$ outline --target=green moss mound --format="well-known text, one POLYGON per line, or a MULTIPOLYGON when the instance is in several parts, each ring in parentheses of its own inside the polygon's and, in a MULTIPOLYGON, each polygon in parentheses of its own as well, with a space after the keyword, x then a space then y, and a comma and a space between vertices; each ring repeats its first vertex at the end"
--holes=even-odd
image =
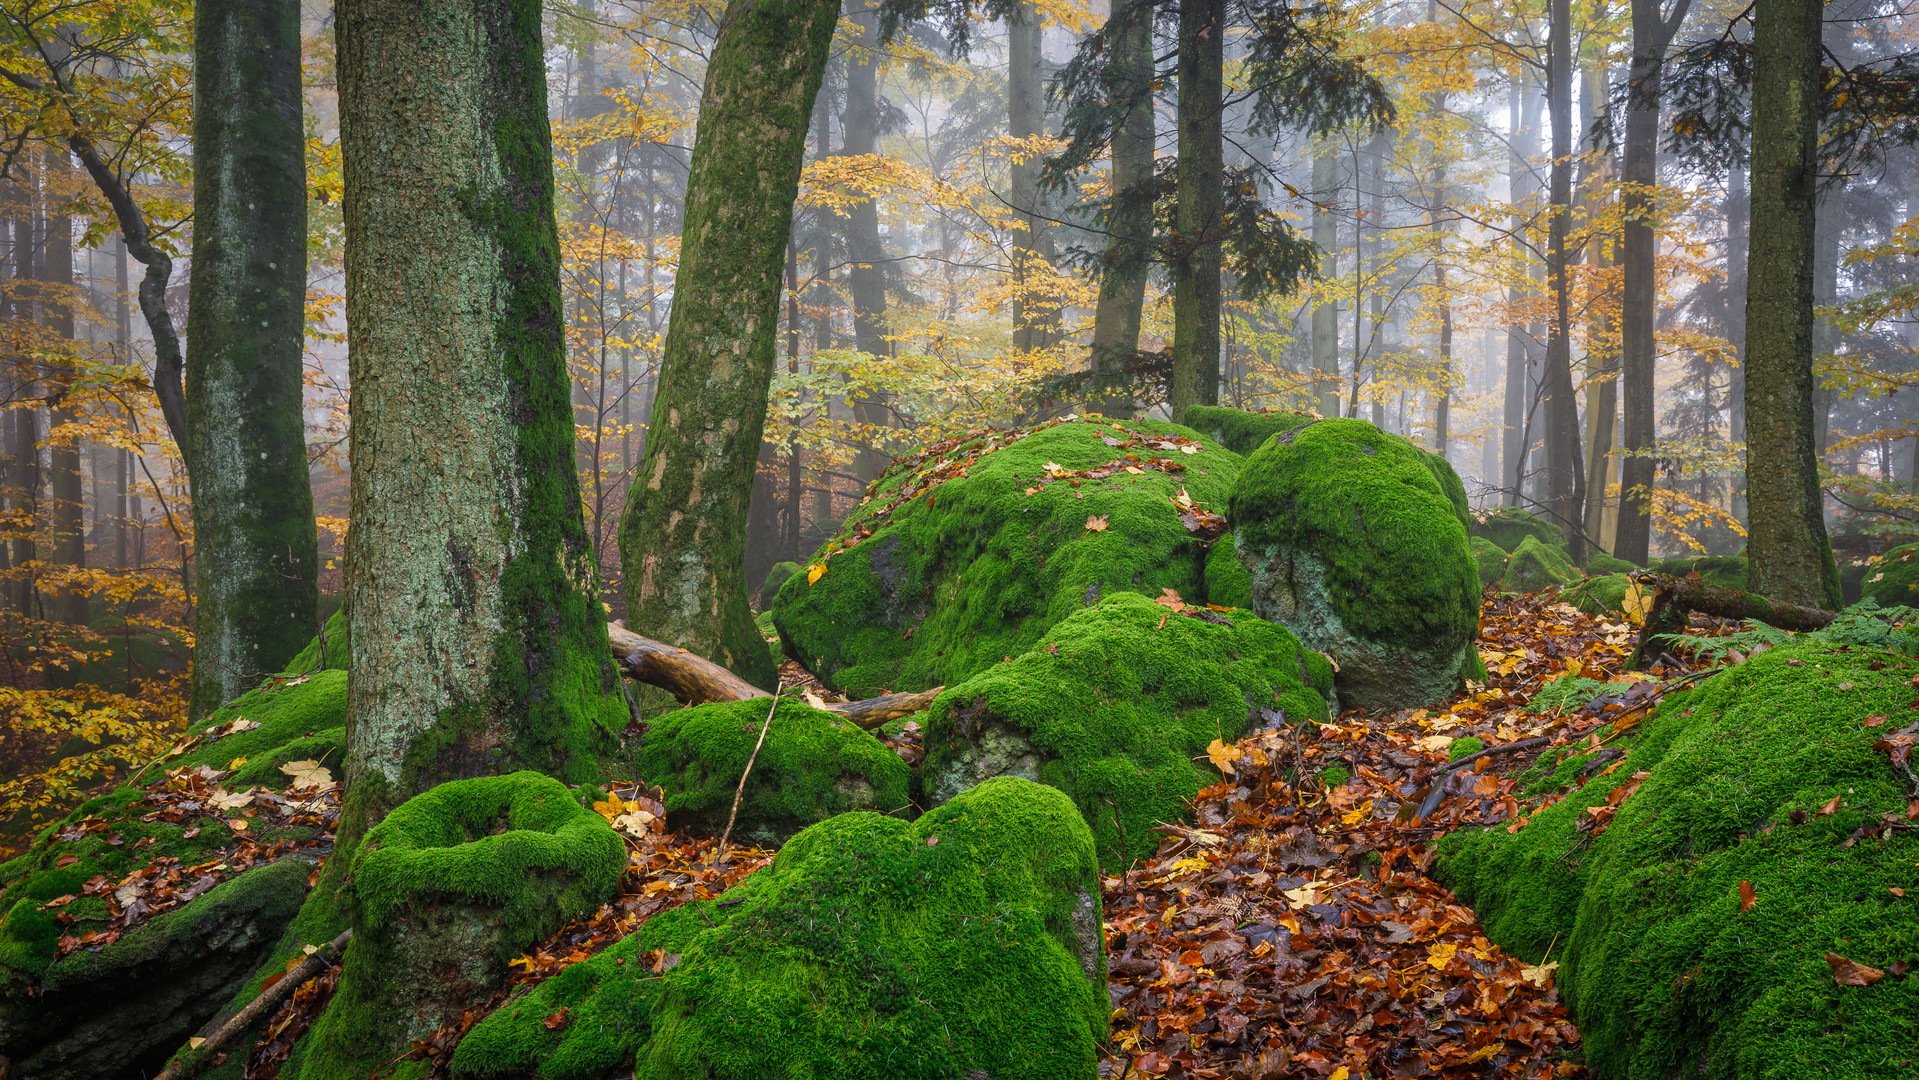
POLYGON ((222 736, 182 756, 176 765, 202 764, 224 771, 237 760, 246 759, 223 784, 231 789, 254 785, 284 787, 288 779, 279 766, 294 760, 317 760, 340 776, 345 739, 346 673, 343 669, 322 669, 300 680, 276 681, 248 692, 194 725, 190 733, 201 733, 245 719, 260 726, 222 736))
POLYGON ((1205 597, 1207 603, 1223 607, 1250 609, 1252 603, 1250 574, 1238 557, 1232 537, 1229 533, 1215 541, 1208 552, 1205 565, 1205 597))
POLYGON ((1447 747, 1449 760, 1457 760, 1468 755, 1480 752, 1485 749, 1484 741, 1475 736, 1465 736, 1453 740, 1447 747))
POLYGON ((1909 792, 1876 741, 1896 727, 1868 728, 1861 721, 1872 714, 1910 717, 1912 663, 1872 650, 1799 643, 1775 648, 1669 699, 1644 723, 1623 764, 1533 817, 1515 836, 1500 828, 1450 838, 1441 868, 1502 946, 1536 961, 1557 936, 1560 981, 1582 1031, 1587 1063, 1608 1078, 1859 1078, 1907 1075, 1919 1066, 1919 980, 1891 975, 1871 986, 1839 986, 1823 955, 1830 952, 1876 968, 1919 959, 1919 915, 1889 888, 1913 885, 1919 833, 1880 826, 1904 821, 1909 792), (1638 770, 1650 773, 1596 840, 1576 830, 1577 821, 1638 770), (1740 884, 1751 881, 1757 903, 1742 913, 1740 884))
MULTIPOLYGON (((735 840, 773 848, 799 830, 837 814, 858 810, 901 811, 908 808, 910 771, 904 762, 873 735, 832 714, 797 700, 781 700, 744 790, 734 833, 735 840)), ((675 828, 717 836, 725 827, 737 786, 772 704, 768 698, 708 705, 667 713, 652 724, 634 761, 641 776, 665 789, 669 823, 675 828)))
POLYGON ((1741 555, 1685 557, 1655 560, 1649 568, 1657 573, 1681 577, 1697 572, 1706 583, 1719 587, 1744 591, 1747 587, 1748 576, 1747 559, 1741 555))
POLYGON ((1205 762, 1206 748, 1215 738, 1230 744, 1256 725, 1326 721, 1331 672, 1324 658, 1304 649, 1288 631, 1237 609, 1208 619, 1179 615, 1142 597, 1122 593, 1055 626, 1040 647, 950 688, 935 701, 927 720, 920 774, 928 802, 943 803, 993 775, 1016 775, 1062 789, 1085 816, 1105 865, 1120 866, 1153 853, 1158 842, 1152 827, 1185 816, 1189 799, 1219 776, 1205 762))
POLYGON ((1331 654, 1338 665, 1337 685, 1343 703, 1367 708, 1424 705, 1444 699, 1477 662, 1472 643, 1477 628, 1480 584, 1461 511, 1435 474, 1434 456, 1362 420, 1321 420, 1273 438, 1244 462, 1231 499, 1230 514, 1237 551, 1251 573, 1254 611, 1291 629, 1308 648, 1331 654))
POLYGON ((1261 412, 1218 406, 1193 405, 1188 407, 1182 422, 1189 428, 1206 434, 1227 449, 1244 456, 1256 450, 1274 435, 1301 427, 1317 419, 1313 414, 1287 411, 1261 412))
POLYGON ((1861 597, 1871 599, 1882 606, 1919 606, 1919 543, 1890 549, 1872 561, 1867 567, 1861 585, 1861 597))
POLYGON ((756 594, 756 606, 762 611, 768 610, 779 590, 787 580, 804 569, 799 563, 784 560, 773 565, 769 570, 756 594))
POLYGON ((1617 574, 1630 574, 1640 569, 1637 565, 1627 560, 1619 558, 1604 552, 1596 552, 1589 557, 1585 570, 1589 576, 1599 576, 1617 574))
POLYGON ((283 674, 294 676, 328 670, 346 671, 348 663, 350 641, 344 611, 336 611, 324 623, 320 634, 310 641, 306 647, 289 662, 283 674))
POLYGON ((997 1080, 1093 1078, 1107 1014, 1098 875, 1091 836, 1072 805, 1056 791, 1009 776, 982 784, 912 823, 874 814, 844 814, 800 833, 782 849, 775 863, 718 899, 678 909, 649 923, 639 934, 503 1006, 470 1033, 454 1055, 453 1073, 461 1079, 536 1076, 572 1080, 613 1076, 630 1062, 637 1078, 708 1077, 729 1080, 992 1076, 997 1080), (677 962, 657 975, 644 962, 654 948, 677 962), (565 1026, 549 1030, 543 1019, 568 1008, 565 1026))
POLYGON ((1508 553, 1489 540, 1481 536, 1475 535, 1470 537, 1469 543, 1477 568, 1482 587, 1498 586, 1505 574, 1508 553))
POLYGON ((1596 577, 1590 577, 1565 588, 1561 594, 1561 599, 1588 614, 1603 617, 1623 614, 1624 598, 1630 582, 1629 576, 1623 572, 1596 577))
POLYGON ((401 804, 365 834, 352 856, 346 904, 355 930, 334 1000, 306 1038, 307 1051, 297 1075, 312 1079, 368 1075, 417 1039, 505 983, 508 961, 570 920, 588 914, 613 894, 627 857, 623 840, 558 780, 531 772, 442 783, 401 804))
POLYGON ((1181 490, 1208 512, 1223 511, 1240 458, 1183 427, 1146 420, 1110 421, 1077 420, 1052 424, 1026 433, 990 432, 949 447, 905 457, 877 481, 870 498, 847 520, 822 576, 796 575, 782 587, 772 611, 787 652, 829 685, 860 697, 890 688, 916 690, 957 682, 1031 647, 1053 624, 1117 591, 1157 596, 1167 587, 1193 602, 1204 602, 1207 544, 1184 525, 1174 499, 1181 490), (1046 479, 1051 464, 1069 472, 1130 463, 1127 454, 1174 469, 1144 468, 1137 474, 1118 469, 1103 479, 1046 479), (1136 434, 1168 445, 1114 448, 1105 440, 1128 441, 1136 434), (953 477, 927 490, 934 473, 953 477), (915 496, 882 513, 908 490, 915 496), (1175 438, 1199 450, 1184 454, 1175 438), (1096 516, 1105 528, 1086 527, 1096 516))
POLYGON ((1580 574, 1573 566, 1562 548, 1542 543, 1533 536, 1526 536, 1508 558, 1501 585, 1502 591, 1522 593, 1537 592, 1550 587, 1567 585, 1579 579, 1580 574))
POLYGON ((1508 553, 1514 552, 1525 538, 1530 536, 1545 544, 1565 547, 1565 539, 1563 533, 1546 520, 1524 509, 1516 507, 1501 507, 1475 517, 1471 527, 1473 535, 1487 538, 1508 553))

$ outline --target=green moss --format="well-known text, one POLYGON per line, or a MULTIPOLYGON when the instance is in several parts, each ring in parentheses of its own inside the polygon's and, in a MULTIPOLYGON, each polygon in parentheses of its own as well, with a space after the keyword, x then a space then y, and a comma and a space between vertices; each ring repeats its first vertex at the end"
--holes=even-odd
POLYGON ((1589 576, 1601 576, 1615 574, 1630 574, 1640 569, 1637 565, 1627 560, 1619 558, 1604 552, 1595 552, 1589 558, 1585 569, 1589 576))
POLYGON ((344 611, 335 611, 323 625, 321 634, 314 637, 288 664, 283 674, 294 676, 325 670, 346 671, 350 644, 344 611))
POLYGON ((1450 694, 1467 667, 1478 620, 1480 584, 1461 515, 1424 450, 1359 420, 1322 420, 1274 438, 1245 461, 1232 495, 1230 514, 1237 550, 1251 572, 1255 611, 1292 629, 1308 647, 1331 654, 1339 666, 1338 684, 1342 702, 1367 707, 1429 704, 1450 694))
POLYGON ((1323 770, 1317 775, 1321 784, 1329 788, 1339 787, 1347 782, 1350 778, 1350 771, 1341 765, 1323 770))
POLYGON ((1004 446, 1008 432, 981 436, 933 460, 905 459, 878 480, 874 495, 844 525, 842 540, 870 528, 873 534, 830 558, 817 582, 798 574, 781 588, 773 613, 787 652, 832 686, 859 695, 956 683, 1004 659, 1027 651, 1058 621, 1118 591, 1157 596, 1167 587, 1194 601, 1204 594, 1207 547, 1181 523, 1173 498, 1183 489, 1201 508, 1223 512, 1240 458, 1203 438, 1198 454, 1172 449, 1121 450, 1107 445, 1101 436, 1196 436, 1186 429, 1150 420, 1064 422, 1044 427, 1004 446), (1072 484, 1056 479, 1027 495, 1047 475, 1049 463, 1074 471, 1119 463, 1131 452, 1186 467, 1173 473, 1151 469, 1072 484), (955 477, 877 517, 899 492, 916 488, 942 462, 969 459, 989 439, 1000 447, 973 460, 963 477, 955 477), (1104 530, 1088 530, 1089 517, 1105 518, 1104 530))
POLYGON ((1502 585, 1503 591, 1523 593, 1537 592, 1550 587, 1568 585, 1580 577, 1561 547, 1541 543, 1536 537, 1526 536, 1513 551, 1507 563, 1502 585))
POLYGON ((1499 584, 1504 577, 1508 553, 1490 540, 1481 536, 1470 536, 1470 547, 1477 566, 1482 587, 1491 587, 1499 584))
POLYGON ((1091 837, 1070 803, 1056 792, 1009 776, 982 784, 911 824, 876 814, 845 814, 804 831, 783 847, 775 863, 719 899, 683 907, 648 924, 639 935, 507 1004, 474 1029, 455 1054, 453 1072, 462 1078, 540 1075, 555 1080, 584 1080, 612 1074, 630 1060, 638 1078, 699 1077, 745 1080, 767 1077, 865 1078, 990 1076, 1002 1080, 1093 1076, 1107 1014, 1098 875, 1091 837), (677 955, 677 964, 658 977, 638 963, 652 947, 677 955), (571 1010, 566 1026, 550 1031, 543 1021, 563 1007, 571 1010))
POLYGON ((1872 561, 1866 569, 1861 587, 1861 598, 1870 598, 1882 606, 1919 606, 1919 556, 1919 543, 1890 549, 1872 561))
POLYGON ((1919 917, 1890 887, 1911 885, 1919 838, 1904 829, 1877 834, 1884 815, 1903 822, 1909 793, 1861 719, 1874 712, 1898 716, 1912 700, 1909 664, 1886 664, 1883 654, 1807 642, 1775 648, 1669 699, 1632 734, 1626 760, 1531 819, 1515 836, 1499 828, 1448 839, 1442 870, 1502 945, 1535 961, 1556 937, 1562 988, 1580 1025, 1587 1061, 1602 1076, 1636 1080, 1686 1075, 1710 1078, 1877 1077, 1910 1072, 1919 1040, 1919 981, 1891 976, 1870 987, 1838 986, 1822 956, 1829 951, 1878 968, 1919 956, 1919 917), (1650 774, 1595 841, 1575 828, 1585 812, 1640 770, 1650 774), (1750 881, 1757 904, 1742 913, 1739 883, 1750 881))
POLYGON ((1295 429, 1314 421, 1315 417, 1309 413, 1286 412, 1257 412, 1219 406, 1194 405, 1189 406, 1182 421, 1187 427, 1206 434, 1227 449, 1243 456, 1251 454, 1274 435, 1295 429))
POLYGON ((763 612, 770 608, 774 598, 786 580, 805 569, 797 562, 783 561, 775 564, 770 568, 756 594, 757 606, 763 612))
POLYGON ((1748 581, 1747 559, 1742 556, 1702 556, 1654 560, 1649 568, 1657 573, 1681 577, 1697 572, 1706 583, 1719 587, 1744 591, 1748 581))
POLYGON ((260 726, 221 737, 181 757, 178 765, 204 764, 222 771, 241 757, 247 760, 223 783, 231 789, 256 784, 282 788, 288 780, 278 766, 293 760, 318 760, 339 775, 343 767, 347 675, 343 669, 323 669, 299 682, 264 686, 248 692, 193 726, 194 733, 242 719, 254 722, 260 726))
POLYGON ((1543 543, 1565 547, 1564 534, 1547 521, 1522 508, 1512 507, 1500 507, 1482 516, 1475 516, 1471 529, 1473 535, 1486 537, 1508 553, 1515 551, 1523 540, 1530 536, 1543 543))
POLYGON ((1617 573, 1583 579, 1562 590, 1561 599, 1588 614, 1603 617, 1622 613, 1625 595, 1631 580, 1625 573, 1617 573))
MULTIPOLYGON (((772 847, 801 829, 833 815, 854 810, 903 811, 909 806, 909 768, 877 738, 831 713, 813 708, 800 700, 782 700, 744 788, 734 839, 772 847)), ((772 704, 768 698, 676 710, 657 719, 645 736, 635 762, 641 777, 666 789, 668 818, 673 827, 716 836, 724 829, 739 781, 772 704)))
POLYGON ((1463 757, 1479 752, 1486 748, 1483 740, 1475 736, 1465 736, 1454 739, 1447 747, 1449 760, 1457 760, 1463 757))
POLYGON ((772 612, 768 610, 759 613, 755 619, 755 627, 767 641, 770 654, 775 665, 783 665, 788 659, 780 642, 777 628, 773 620, 772 612))
POLYGON ((1325 659, 1303 648, 1287 630, 1235 609, 1222 616, 1231 626, 1176 614, 1141 597, 1122 593, 1053 627, 1042 646, 950 688, 935 701, 927 720, 921 776, 929 801, 940 804, 989 776, 1015 774, 1059 788, 1070 796, 1090 826, 1103 862, 1114 867, 1151 854, 1158 843, 1153 826, 1183 817, 1195 792, 1218 778, 1205 759, 1207 745, 1216 739, 1231 743, 1257 724, 1326 721, 1331 675, 1325 659))
POLYGON ((1251 576, 1237 556, 1232 536, 1228 534, 1215 541, 1208 552, 1205 564, 1205 602, 1223 607, 1251 609, 1251 576))

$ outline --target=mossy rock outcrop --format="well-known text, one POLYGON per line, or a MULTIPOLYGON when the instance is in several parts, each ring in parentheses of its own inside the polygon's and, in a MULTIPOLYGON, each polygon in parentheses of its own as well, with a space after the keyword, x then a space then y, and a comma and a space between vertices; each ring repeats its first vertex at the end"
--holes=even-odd
POLYGON ((1290 632, 1241 610, 1185 616, 1138 596, 1121 593, 1056 625, 1037 648, 950 688, 935 701, 926 722, 920 777, 927 802, 941 804, 993 776, 1016 775, 1061 789, 1083 813, 1104 864, 1119 867, 1156 849, 1155 825, 1181 818, 1197 791, 1219 777, 1205 762, 1207 745, 1216 739, 1229 743, 1258 726, 1326 721, 1332 678, 1326 659, 1301 647, 1290 632))
POLYGON ((1629 561, 1604 552, 1595 552, 1589 557, 1585 569, 1588 575, 1595 576, 1614 574, 1630 574, 1640 569, 1637 565, 1629 561))
POLYGON ((1030 648, 1057 622, 1119 591, 1156 596, 1169 587, 1191 602, 1205 602, 1207 542, 1181 521, 1180 492, 1206 511, 1222 512, 1241 459, 1191 430, 1162 422, 1074 420, 1053 423, 1027 432, 993 432, 936 445, 897 461, 814 563, 825 572, 795 575, 782 586, 772 611, 786 651, 828 685, 857 696, 950 685, 1030 648), (1098 478, 1070 474, 1099 469, 1098 478))
POLYGON ((1502 591, 1521 593, 1537 592, 1550 587, 1569 585, 1581 577, 1561 547, 1542 543, 1534 536, 1526 536, 1508 558, 1501 584, 1502 591))
MULTIPOLYGON (((877 738, 834 714, 792 699, 780 701, 744 789, 733 836, 735 841, 773 848, 800 830, 834 815, 852 811, 898 812, 910 807, 910 768, 877 738)), ((725 828, 737 786, 773 703, 762 698, 672 711, 653 722, 634 761, 641 776, 665 789, 669 824, 675 829, 716 836, 725 828)))
POLYGON ((981 784, 912 823, 876 814, 845 814, 803 831, 782 848, 775 862, 715 901, 697 902, 659 916, 634 936, 508 1002, 471 1031, 455 1053, 451 1069, 460 1080, 593 1080, 621 1074, 651 1080, 696 1076, 732 1080, 991 1076, 995 1080, 1093 1080, 1108 1014, 1098 869, 1091 836, 1071 803, 1057 791, 1008 776, 981 784), (544 1020, 563 1011, 567 1022, 550 1028, 544 1020))
POLYGON ((805 569, 799 564, 788 560, 773 565, 764 578, 756 595, 756 607, 763 611, 769 609, 779 590, 787 580, 805 569))
POLYGON ((289 780, 279 767, 289 761, 316 760, 340 776, 345 742, 346 672, 342 669, 323 669, 296 680, 274 680, 247 693, 195 724, 188 734, 204 733, 245 719, 259 726, 224 735, 182 756, 171 766, 203 764, 222 771, 239 759, 245 759, 222 784, 232 790, 254 785, 283 788, 289 780))
POLYGON ((1445 462, 1364 420, 1321 420, 1274 437, 1245 461, 1232 494, 1229 514, 1238 556, 1249 569, 1254 611, 1291 629, 1307 647, 1331 655, 1338 668, 1336 683, 1342 703, 1365 708, 1424 706, 1448 697, 1463 679, 1484 674, 1472 643, 1477 629, 1480 589, 1477 563, 1468 543, 1464 510, 1434 472, 1445 462))
POLYGON ((1545 519, 1519 507, 1499 507, 1487 513, 1475 516, 1470 527, 1471 535, 1485 537, 1509 554, 1517 550, 1523 540, 1530 537, 1546 544, 1562 547, 1566 544, 1564 534, 1545 519))
POLYGON ((1509 553, 1484 537, 1474 535, 1469 538, 1469 543, 1477 568, 1482 587, 1490 587, 1498 585, 1504 577, 1509 553))
POLYGON ((1706 583, 1717 587, 1745 591, 1748 583, 1748 560, 1743 556, 1687 556, 1674 558, 1654 560, 1648 568, 1654 572, 1682 578, 1696 572, 1706 583))
POLYGON ((1883 607, 1898 606, 1919 607, 1919 543, 1893 548, 1873 560, 1867 567, 1862 580, 1861 595, 1863 599, 1870 599, 1883 607))
POLYGON ((345 671, 348 666, 349 648, 350 642, 344 610, 334 612, 325 622, 320 633, 313 638, 304 649, 291 660, 282 675, 295 676, 327 670, 345 671))
MULTIPOLYGON (((1535 964, 1557 940, 1558 982, 1580 1028, 1586 1063, 1608 1080, 1858 1078, 1910 1075, 1919 1067, 1919 977, 1890 975, 1869 985, 1840 985, 1826 954, 1882 970, 1919 958, 1919 924, 1911 890, 1919 836, 1904 826, 1910 792, 1878 742, 1905 720, 1874 728, 1861 723, 1874 714, 1909 718, 1911 666, 1870 651, 1807 642, 1772 649, 1668 699, 1632 734, 1626 759, 1531 818, 1515 835, 1500 827, 1448 838, 1440 870, 1484 921, 1489 937, 1535 964), (1597 837, 1580 827, 1588 811, 1641 771, 1648 774, 1597 837), (1754 903, 1744 907, 1742 885, 1750 882, 1754 903)), ((1575 757, 1560 764, 1575 784, 1580 771, 1575 757)))
POLYGON ((1564 589, 1559 598, 1585 613, 1601 617, 1610 617, 1623 614, 1625 596, 1632 579, 1625 572, 1585 578, 1564 589))
POLYGON ((626 845, 610 826, 561 782, 535 772, 440 783, 402 804, 366 833, 354 851, 345 898, 355 930, 334 998, 308 1035, 297 1076, 310 1080, 370 1075, 416 1040, 505 984, 509 961, 569 921, 590 913, 613 894, 626 860, 626 845))
POLYGON ((1192 405, 1182 419, 1186 427, 1206 434, 1227 449, 1243 456, 1250 454, 1275 435, 1298 428, 1317 419, 1313 414, 1287 411, 1261 412, 1219 406, 1192 405))

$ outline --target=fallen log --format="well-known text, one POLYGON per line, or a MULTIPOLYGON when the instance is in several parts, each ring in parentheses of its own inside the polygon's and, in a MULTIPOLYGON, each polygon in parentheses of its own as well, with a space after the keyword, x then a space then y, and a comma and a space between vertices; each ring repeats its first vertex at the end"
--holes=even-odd
POLYGON ((185 1050, 153 1080, 184 1080, 197 1075, 211 1064, 221 1048, 263 1016, 275 1008, 301 986, 322 972, 346 946, 353 934, 350 929, 310 954, 293 970, 270 986, 199 1043, 185 1050))
MULTIPOLYGON (((608 624, 609 641, 615 658, 626 677, 663 689, 685 704, 725 703, 772 696, 722 666, 686 650, 635 634, 616 621, 608 624)), ((821 707, 866 730, 873 730, 890 721, 926 709, 945 687, 935 687, 927 691, 887 694, 859 701, 826 703, 821 707)))
POLYGON ((1653 593, 1629 668, 1636 670, 1648 669, 1662 651, 1655 638, 1684 632, 1689 613, 1694 612, 1722 618, 1758 621, 1788 631, 1818 630, 1833 621, 1837 613, 1815 608, 1774 601, 1760 595, 1710 585, 1696 577, 1681 578, 1651 573, 1633 574, 1633 583, 1653 593))

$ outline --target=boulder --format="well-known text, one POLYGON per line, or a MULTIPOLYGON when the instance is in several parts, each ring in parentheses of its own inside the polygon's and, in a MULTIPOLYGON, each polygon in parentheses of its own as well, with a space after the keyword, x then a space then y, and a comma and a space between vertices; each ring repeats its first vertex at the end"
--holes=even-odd
POLYGON ((1470 538, 1470 547, 1477 566, 1479 576, 1482 587, 1492 587, 1498 585, 1503 578, 1509 553, 1502 549, 1485 537, 1475 535, 1470 538))
POLYGON ((1653 572, 1683 578, 1696 572, 1708 584, 1723 588, 1746 591, 1748 582, 1748 562, 1744 556, 1687 556, 1652 561, 1649 567, 1653 572))
POLYGON ((804 569, 797 562, 783 561, 773 565, 769 570, 756 594, 756 608, 762 611, 769 609, 780 588, 784 585, 786 581, 804 569))
POLYGON ((1251 454, 1274 435, 1296 429, 1319 418, 1314 414, 1288 411, 1252 411, 1220 406, 1190 405, 1181 421, 1188 427, 1205 434, 1227 449, 1243 456, 1251 454))
POLYGON ((1540 542, 1536 537, 1526 536, 1508 558, 1500 587, 1505 592, 1526 593, 1537 592, 1550 587, 1567 585, 1579 580, 1580 574, 1570 561, 1562 548, 1540 542))
POLYGON ((1546 520, 1518 507, 1499 507, 1487 513, 1473 517, 1470 530, 1472 535, 1485 537, 1508 553, 1514 552, 1525 538, 1532 537, 1545 544, 1565 547, 1565 538, 1563 533, 1546 520))
POLYGON ((1882 607, 1898 606, 1919 607, 1919 556, 1919 543, 1891 549, 1874 559, 1866 568, 1861 587, 1861 598, 1872 600, 1882 607))
POLYGON ((1623 572, 1599 576, 1586 578, 1567 587, 1561 592, 1561 599, 1585 613, 1601 617, 1610 617, 1623 614, 1625 597, 1631 578, 1623 572))
POLYGON ((290 761, 310 760, 319 762, 338 776, 343 772, 347 676, 344 668, 324 668, 307 675, 272 679, 197 722, 188 731, 206 741, 171 764, 177 767, 203 764, 223 772, 236 761, 242 762, 223 782, 229 789, 255 785, 283 788, 289 780, 279 767, 290 761), (214 731, 231 731, 214 738, 214 731))
POLYGON ((1426 706, 1447 698, 1464 678, 1484 677, 1473 643, 1477 628, 1480 589, 1477 563, 1468 544, 1464 512, 1434 471, 1445 464, 1404 439, 1381 431, 1364 420, 1322 420, 1276 436, 1245 460, 1232 494, 1229 514, 1238 555, 1250 572, 1253 609, 1262 617, 1289 627, 1306 647, 1332 656, 1340 702, 1362 708, 1426 706))
POLYGON ((1585 569, 1588 575, 1629 574, 1640 569, 1636 564, 1604 552, 1596 552, 1589 557, 1585 569))
POLYGON ((1185 614, 1135 595, 1119 594, 1056 625, 1036 648, 950 688, 936 700, 927 718, 920 778, 928 804, 943 804, 993 776, 1014 775, 1060 788, 1082 812, 1104 865, 1120 867, 1157 849, 1155 825, 1184 817, 1193 795, 1220 775, 1207 761, 1207 748, 1215 739, 1229 745, 1250 729, 1280 724, 1326 721, 1332 678, 1326 659, 1301 647, 1292 634, 1245 611, 1187 608, 1185 614))
POLYGON ((718 1080, 762 1080, 769 1077, 991 1077, 995 1080, 1094 1080, 1108 1012, 1099 876, 1092 838, 1068 799, 1049 788, 1009 776, 980 785, 911 823, 878 814, 844 814, 807 829, 786 844, 773 864, 714 901, 697 901, 651 920, 639 933, 507 1002, 468 1034, 453 1056, 452 1073, 461 1080, 709 1077, 718 1080))
MULTIPOLYGON (((910 768, 877 738, 836 715, 790 699, 780 703, 747 780, 732 837, 736 842, 774 848, 801 829, 835 815, 852 811, 900 812, 910 806, 910 768)), ((771 707, 770 699, 758 698, 668 712, 653 722, 636 755, 635 766, 642 778, 665 789, 669 823, 677 830, 716 836, 724 829, 743 772, 771 707)))
POLYGON ((1902 971, 1919 953, 1919 924, 1910 895, 1919 842, 1908 816, 1912 789, 1884 740, 1910 723, 1911 671, 1875 650, 1850 649, 1816 640, 1775 647, 1667 699, 1615 745, 1628 753, 1609 767, 1577 747, 1540 760, 1538 794, 1574 787, 1563 800, 1534 812, 1519 826, 1456 834, 1443 843, 1440 871, 1480 916, 1491 939, 1536 964, 1552 949, 1560 987, 1580 1028, 1585 1063, 1599 1076, 1635 1080, 1685 1076, 1764 1079, 1909 1075, 1919 1060, 1919 982, 1902 971), (1861 724, 1875 715, 1895 718, 1877 727, 1861 724))
POLYGON ((1156 421, 1071 420, 1027 430, 985 432, 935 443, 895 462, 808 568, 781 587, 772 612, 786 652, 830 686, 860 698, 885 689, 917 691, 952 684, 1031 648, 1055 623, 1119 591, 1155 596, 1168 587, 1193 601, 1205 601, 1207 546, 1224 525, 1220 517, 1241 459, 1188 429, 1156 421))

